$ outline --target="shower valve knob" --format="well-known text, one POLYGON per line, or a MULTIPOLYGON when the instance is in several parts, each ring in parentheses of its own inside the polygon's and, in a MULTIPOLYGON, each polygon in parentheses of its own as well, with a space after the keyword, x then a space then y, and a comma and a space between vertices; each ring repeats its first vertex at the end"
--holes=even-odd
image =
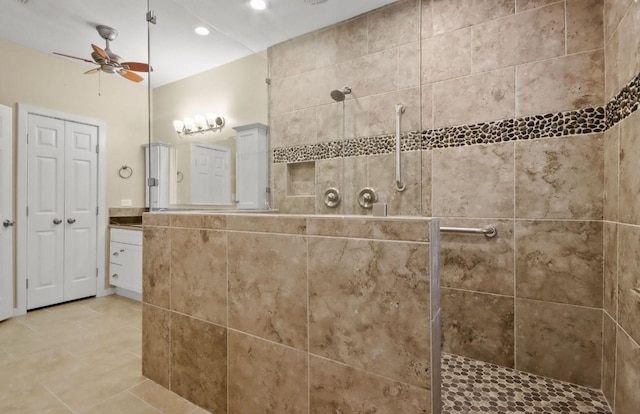
POLYGON ((365 187, 359 192, 358 197, 358 201, 361 207, 367 209, 372 208, 374 203, 378 202, 378 196, 374 189, 370 187, 365 187))
POLYGON ((328 207, 332 208, 337 206, 339 205, 341 200, 339 191, 335 188, 330 188, 328 189, 327 189, 324 195, 324 204, 328 207))

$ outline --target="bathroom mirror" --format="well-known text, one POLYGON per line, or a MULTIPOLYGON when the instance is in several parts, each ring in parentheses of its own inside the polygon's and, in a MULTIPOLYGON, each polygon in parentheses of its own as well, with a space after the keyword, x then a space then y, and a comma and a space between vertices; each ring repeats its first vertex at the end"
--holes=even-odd
MULTIPOLYGON (((151 143, 168 144, 168 150, 163 157, 151 159, 151 163, 167 164, 150 169, 164 175, 158 178, 158 185, 163 186, 168 183, 168 187, 159 191, 168 191, 167 204, 154 206, 160 208, 237 208, 241 203, 236 188, 238 175, 243 176, 253 165, 243 165, 245 158, 237 154, 237 127, 253 124, 267 125, 268 103, 268 68, 266 51, 256 52, 218 29, 224 16, 210 4, 189 1, 153 0, 148 4, 158 20, 149 26, 150 58, 154 71, 151 75, 150 94, 152 102, 151 121, 151 143), (198 53, 184 52, 179 44, 173 44, 177 32, 197 47, 198 53), (177 72, 183 77, 175 80, 177 72)), ((268 166, 268 151, 264 151, 264 164, 268 166)), ((268 191, 265 184, 262 192, 268 191)))

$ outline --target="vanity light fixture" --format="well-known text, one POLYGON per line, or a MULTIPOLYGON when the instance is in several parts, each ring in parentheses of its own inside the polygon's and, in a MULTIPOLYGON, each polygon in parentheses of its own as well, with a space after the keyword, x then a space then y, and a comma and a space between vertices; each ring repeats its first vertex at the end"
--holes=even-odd
POLYGON ((225 118, 212 113, 207 113, 206 116, 199 115, 192 117, 188 117, 181 120, 174 120, 173 125, 174 129, 178 135, 189 135, 197 133, 203 133, 209 131, 221 131, 225 124, 225 118))
POLYGON ((255 9, 256 10, 263 10, 266 8, 266 4, 265 0, 251 0, 250 3, 251 7, 255 9))

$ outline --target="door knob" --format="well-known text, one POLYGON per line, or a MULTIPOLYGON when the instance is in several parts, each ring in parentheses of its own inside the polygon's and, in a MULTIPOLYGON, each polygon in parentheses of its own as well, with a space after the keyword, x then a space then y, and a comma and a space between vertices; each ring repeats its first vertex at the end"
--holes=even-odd
POLYGON ((54 218, 56 219, 53 219, 53 223, 56 225, 60 225, 58 224, 62 223, 62 220, 58 218, 54 218))
POLYGON ((68 218, 67 221, 69 224, 72 224, 76 222, 76 219, 74 218, 68 218))
POLYGON ((3 226, 6 227, 14 226, 14 221, 10 220, 9 221, 8 219, 3 222, 3 226))

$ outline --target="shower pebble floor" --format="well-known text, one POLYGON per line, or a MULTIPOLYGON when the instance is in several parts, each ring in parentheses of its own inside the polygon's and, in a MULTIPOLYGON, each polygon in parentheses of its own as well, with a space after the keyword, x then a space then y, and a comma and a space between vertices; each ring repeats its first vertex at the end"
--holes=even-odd
POLYGON ((462 413, 468 414, 475 413, 560 413, 583 414, 612 414, 602 392, 599 391, 479 361, 442 352, 442 394, 443 414, 462 413))

